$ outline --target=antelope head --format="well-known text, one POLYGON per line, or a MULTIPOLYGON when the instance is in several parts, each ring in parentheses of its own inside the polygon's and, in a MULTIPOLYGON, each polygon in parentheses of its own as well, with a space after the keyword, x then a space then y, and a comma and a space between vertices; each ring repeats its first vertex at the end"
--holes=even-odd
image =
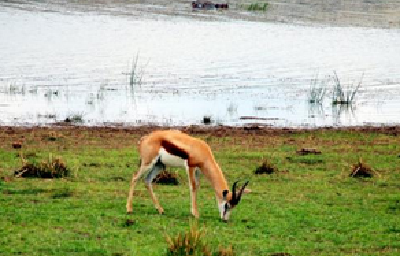
POLYGON ((236 191, 237 183, 239 182, 235 181, 232 187, 232 191, 231 193, 227 190, 223 190, 223 195, 222 193, 223 198, 221 204, 220 202, 219 208, 221 216, 221 218, 224 222, 228 221, 230 216, 231 210, 237 206, 241 199, 242 194, 244 193, 248 193, 251 191, 247 189, 244 188, 248 185, 249 181, 248 181, 243 185, 239 191, 236 191))

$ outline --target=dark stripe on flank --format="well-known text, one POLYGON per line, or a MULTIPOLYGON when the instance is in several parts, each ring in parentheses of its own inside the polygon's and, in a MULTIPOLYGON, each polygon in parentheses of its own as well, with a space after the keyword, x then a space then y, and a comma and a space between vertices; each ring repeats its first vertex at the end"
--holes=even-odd
POLYGON ((189 159, 189 154, 184 150, 180 148, 174 144, 168 141, 164 140, 161 143, 161 145, 168 153, 186 160, 189 159))

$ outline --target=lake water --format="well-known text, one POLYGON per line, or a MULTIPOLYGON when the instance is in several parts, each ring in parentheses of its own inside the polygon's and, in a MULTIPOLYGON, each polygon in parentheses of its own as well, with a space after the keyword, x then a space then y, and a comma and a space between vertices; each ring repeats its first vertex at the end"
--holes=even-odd
POLYGON ((111 15, 93 12, 47 12, 2 6, 0 12, 0 125, 50 124, 74 116, 81 117, 85 125, 122 124, 126 125, 152 123, 167 125, 180 125, 201 124, 205 116, 211 117, 212 124, 241 125, 252 123, 279 126, 318 126, 387 125, 400 123, 400 29, 389 30, 364 28, 317 26, 308 26, 238 20, 233 19, 207 20, 181 16, 145 15, 111 15), (330 78, 335 70, 343 86, 362 84, 352 105, 332 105, 332 80, 330 78), (312 81, 318 74, 318 80, 327 90, 321 104, 310 104, 308 98, 312 81), (132 65, 137 56, 136 72, 141 79, 141 83, 130 84, 132 65))

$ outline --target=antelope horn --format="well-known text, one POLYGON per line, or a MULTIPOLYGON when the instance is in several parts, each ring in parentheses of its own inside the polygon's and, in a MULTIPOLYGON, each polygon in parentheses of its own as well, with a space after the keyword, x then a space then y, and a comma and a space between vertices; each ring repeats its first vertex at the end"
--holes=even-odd
POLYGON ((236 201, 236 188, 238 181, 237 181, 235 182, 234 183, 232 189, 232 199, 230 200, 235 201, 236 201))
POLYGON ((243 193, 246 186, 248 185, 249 181, 247 181, 242 187, 240 190, 239 194, 237 196, 237 202, 239 202, 241 198, 242 194, 243 193))

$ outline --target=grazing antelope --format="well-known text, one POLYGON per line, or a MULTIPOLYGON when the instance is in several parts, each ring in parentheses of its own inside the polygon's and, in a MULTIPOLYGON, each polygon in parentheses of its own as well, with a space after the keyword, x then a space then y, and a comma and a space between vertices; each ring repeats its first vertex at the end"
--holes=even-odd
POLYGON ((226 180, 220 168, 216 162, 209 146, 203 141, 176 130, 166 130, 162 131, 155 131, 146 136, 142 137, 139 143, 139 149, 141 160, 140 168, 138 172, 134 174, 131 182, 129 194, 126 205, 127 213, 132 213, 132 204, 134 188, 137 181, 146 173, 145 185, 151 196, 154 204, 160 215, 164 211, 153 192, 152 185, 152 181, 161 170, 168 166, 181 167, 185 168, 189 178, 190 195, 191 203, 191 212, 197 219, 199 215, 196 202, 196 191, 199 186, 199 175, 201 171, 214 188, 220 214, 222 221, 228 221, 231 211, 240 201, 242 194, 251 192, 244 188, 248 185, 248 181, 243 185, 239 191, 236 192, 237 182, 233 183, 232 191, 230 191, 226 180))

